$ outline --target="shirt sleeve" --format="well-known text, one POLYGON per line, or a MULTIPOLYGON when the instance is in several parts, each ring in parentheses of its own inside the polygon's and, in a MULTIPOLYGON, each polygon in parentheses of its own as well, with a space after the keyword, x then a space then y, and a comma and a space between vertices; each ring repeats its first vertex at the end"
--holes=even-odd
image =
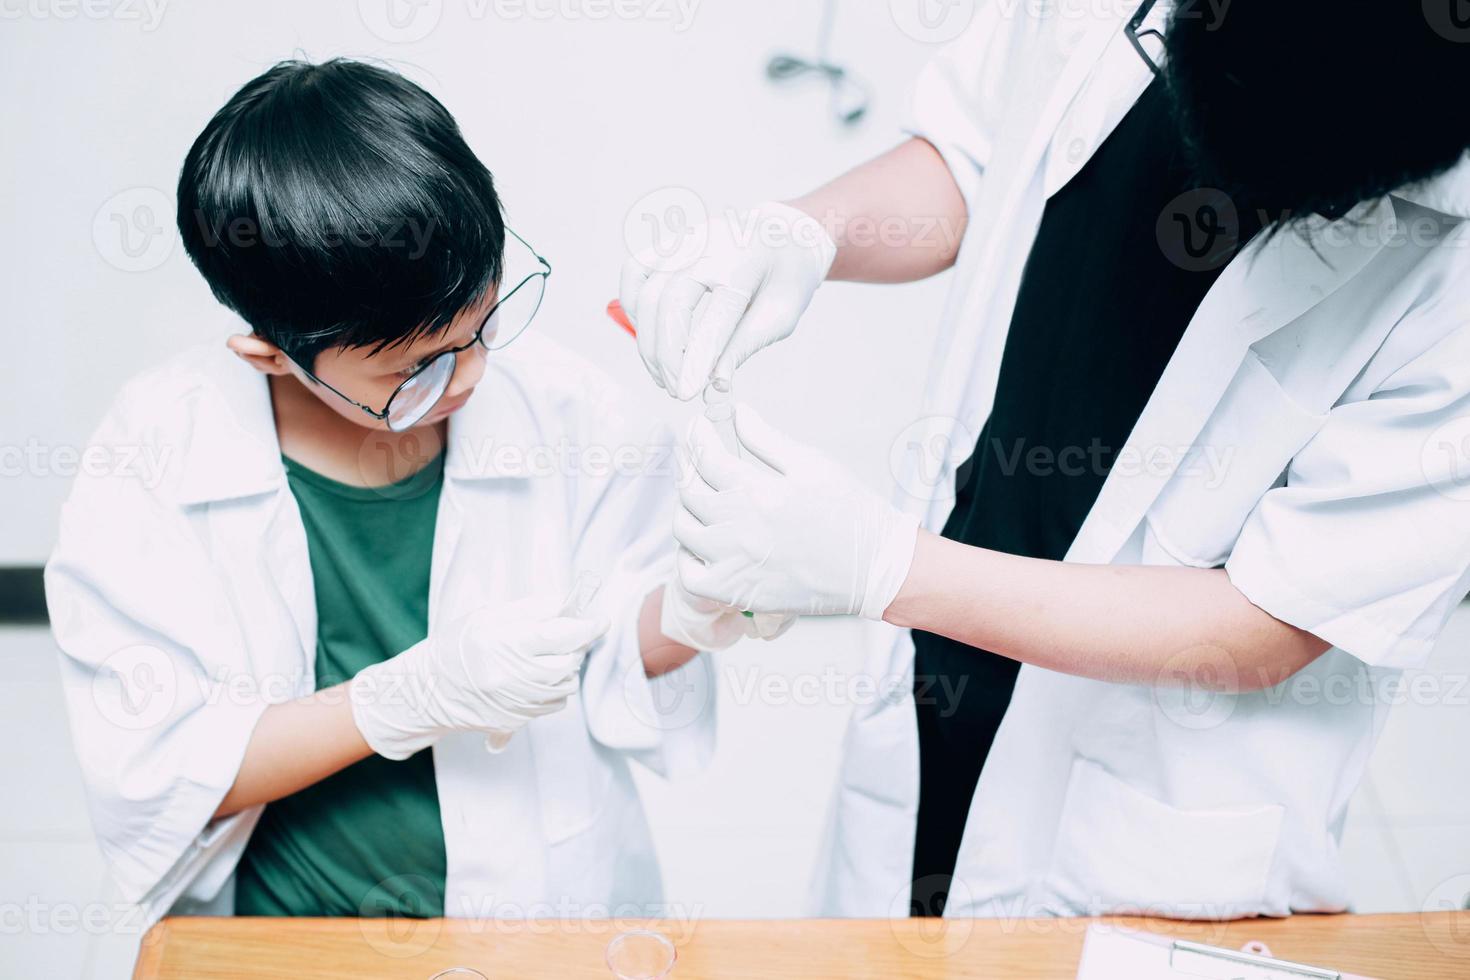
MULTIPOLYGON (((209 671, 201 651, 231 644, 230 624, 209 584, 213 579, 202 549, 178 508, 158 496, 143 477, 116 472, 94 473, 84 466, 61 513, 59 540, 44 574, 53 633, 60 648, 61 677, 75 751, 81 764, 93 826, 101 849, 125 901, 144 905, 155 919, 221 848, 241 847, 258 813, 253 810, 211 823, 214 812, 233 783, 251 733, 266 704, 262 698, 222 687, 209 671)), ((139 444, 135 430, 119 421, 117 410, 98 432, 84 458, 118 459, 139 444)))
POLYGON ((930 142, 942 155, 972 214, 975 209, 980 180, 990 159, 1006 88, 1006 72, 1014 60, 1013 51, 1024 35, 1024 18, 1008 5, 994 0, 982 0, 965 30, 938 50, 920 71, 911 88, 903 132, 930 142), (1014 16, 1004 16, 1009 9, 1014 16))
POLYGON ((605 747, 629 752, 655 772, 670 778, 702 769, 713 755, 716 705, 713 665, 707 652, 655 679, 645 677, 639 634, 639 617, 645 598, 668 581, 673 571, 672 519, 676 498, 674 440, 666 425, 634 423, 614 393, 588 400, 592 414, 584 430, 592 434, 582 445, 577 512, 572 522, 576 530, 576 571, 591 570, 604 578, 595 603, 612 619, 609 635, 590 652, 582 680, 582 692, 590 734, 605 747))
POLYGON ((1470 589, 1470 315, 1462 308, 1457 315, 1464 322, 1386 378, 1368 398, 1337 405, 1317 434, 1292 460, 1283 485, 1266 493, 1251 513, 1225 566, 1233 584, 1257 606, 1374 666, 1405 668, 1423 665, 1450 614, 1470 589))

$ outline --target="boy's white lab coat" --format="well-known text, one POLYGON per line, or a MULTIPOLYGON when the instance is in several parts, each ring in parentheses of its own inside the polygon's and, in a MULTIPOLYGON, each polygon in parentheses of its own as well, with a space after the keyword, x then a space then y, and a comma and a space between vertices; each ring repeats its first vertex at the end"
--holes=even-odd
MULTIPOLYGON (((1004 916, 1139 910, 1176 917, 1225 917, 1343 909, 1349 897, 1338 850, 1345 812, 1393 698, 1400 670, 1422 664, 1449 613, 1470 587, 1470 238, 1460 220, 1470 214, 1470 165, 1359 208, 1339 222, 1317 224, 1316 252, 1291 233, 1253 244, 1224 270, 1198 310, 1069 553, 1071 562, 1224 566, 1237 588, 1266 611, 1335 645, 1287 684, 1258 693, 1212 698, 1204 675, 1181 691, 1099 682, 1025 666, 974 795, 946 914, 1004 916)), ((913 129, 940 149, 968 202, 969 220, 919 422, 908 432, 898 499, 937 533, 953 505, 955 466, 969 456, 992 403, 1008 322, 1045 201, 1081 168, 1153 77, 1120 30, 1135 6, 1064 1, 1056 5, 984 3, 967 32, 933 60, 916 83, 913 129)), ((917 800, 917 740, 911 701, 860 708, 851 722, 833 822, 815 893, 821 911, 840 915, 906 914, 917 800)), ((912 673, 910 632, 879 624, 869 670, 886 678, 912 673)), ((1366 117, 1356 139, 1374 139, 1373 118, 1366 117)), ((1105 229, 1077 228, 1106 248, 1105 229)), ((1215 650, 1218 670, 1234 668, 1215 650)))
MULTIPOLYGON (((262 807, 211 822, 210 817, 231 785, 253 728, 265 706, 314 690, 316 611, 304 526, 284 476, 265 379, 219 345, 186 353, 128 383, 93 439, 113 465, 85 468, 68 501, 46 582, 75 745, 82 763, 96 835, 126 900, 142 904, 148 922, 171 910, 232 910, 232 874, 262 807)), ((432 748, 447 852, 446 915, 587 917, 658 912, 660 872, 627 761, 632 756, 662 772, 698 765, 712 748, 714 704, 706 655, 654 683, 643 678, 637 619, 642 598, 669 575, 673 464, 667 431, 629 420, 603 374, 543 338, 530 335, 490 357, 484 379, 467 406, 451 417, 430 584, 430 626, 477 607, 535 593, 566 593, 579 569, 593 570, 605 580, 595 602, 613 627, 589 655, 580 692, 564 710, 532 722, 498 755, 486 751, 482 734, 448 736, 432 748)))

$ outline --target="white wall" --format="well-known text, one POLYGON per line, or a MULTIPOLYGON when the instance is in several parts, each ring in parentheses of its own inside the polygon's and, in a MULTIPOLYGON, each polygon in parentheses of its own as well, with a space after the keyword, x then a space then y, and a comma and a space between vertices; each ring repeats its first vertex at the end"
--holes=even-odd
MULTIPOLYGON (((884 4, 845 3, 836 22, 832 51, 874 85, 870 120, 851 133, 828 121, 824 89, 815 83, 775 87, 764 81, 764 60, 775 50, 808 51, 818 35, 820 6, 812 0, 694 0, 690 22, 662 19, 674 0, 632 0, 645 19, 497 16, 494 12, 584 10, 583 0, 425 0, 414 23, 435 28, 413 43, 388 43, 367 27, 391 4, 410 11, 409 0, 223 3, 165 0, 153 29, 142 0, 87 0, 113 17, 86 17, 68 0, 2 0, 0 14, 0 71, 7 95, 0 107, 5 237, 0 242, 7 356, 0 361, 0 486, 5 499, 0 564, 40 562, 50 549, 69 453, 80 448, 121 380, 175 348, 234 329, 174 241, 169 203, 183 154, 209 117, 240 84, 281 58, 347 55, 387 60, 441 97, 496 177, 512 223, 551 259, 556 271, 537 328, 591 354, 638 392, 648 410, 681 420, 685 412, 646 381, 631 344, 601 313, 616 290, 626 222, 639 200, 659 202, 679 187, 697 190, 710 210, 799 192, 896 142, 904 88, 930 48, 896 28, 884 4), (118 221, 149 225, 143 205, 163 231, 136 260, 121 251, 118 221)), ((804 337, 755 363, 741 378, 741 392, 802 437, 822 439, 876 481, 886 477, 886 445, 915 401, 943 283, 898 288, 840 287, 825 291, 803 328, 804 337)))

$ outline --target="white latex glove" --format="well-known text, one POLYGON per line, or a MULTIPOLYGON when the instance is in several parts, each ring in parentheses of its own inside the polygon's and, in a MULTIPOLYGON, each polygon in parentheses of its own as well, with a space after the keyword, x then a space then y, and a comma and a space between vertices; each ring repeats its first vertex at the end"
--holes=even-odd
MULTIPOLYGON (((744 637, 774 639, 784 633, 795 621, 795 617, 770 614, 746 616, 742 610, 691 594, 686 590, 676 576, 664 588, 660 630, 666 636, 694 649, 712 651, 725 649, 744 637)), ((688 554, 681 548, 681 556, 688 554)))
POLYGON ((734 413, 740 444, 749 453, 744 459, 730 454, 707 419, 697 416, 689 428, 687 449, 700 480, 687 480, 680 490, 682 508, 675 516, 675 535, 682 546, 677 567, 681 582, 693 595, 755 611, 813 615, 857 614, 879 620, 908 575, 917 537, 918 519, 892 506, 828 457, 777 432, 744 404, 734 413))
POLYGON ((404 759, 452 731, 483 731, 500 747, 531 719, 559 710, 577 689, 579 670, 590 646, 610 629, 607 619, 556 615, 565 601, 560 597, 538 596, 499 606, 482 608, 431 633, 429 637, 392 658, 359 671, 349 686, 354 719, 365 740, 376 753, 391 759, 404 759))
POLYGON ((737 366, 759 350, 790 335, 834 261, 837 247, 820 223, 802 211, 771 201, 750 210, 712 221, 692 233, 708 237, 701 256, 683 269, 667 269, 650 254, 628 258, 621 271, 619 297, 625 312, 637 328, 638 351, 654 381, 681 400, 693 398, 713 375, 731 378, 737 366))

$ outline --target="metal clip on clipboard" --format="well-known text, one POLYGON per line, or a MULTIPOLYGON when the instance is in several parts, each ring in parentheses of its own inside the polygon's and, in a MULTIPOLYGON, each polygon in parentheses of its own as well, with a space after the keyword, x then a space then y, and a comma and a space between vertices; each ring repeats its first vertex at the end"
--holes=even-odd
POLYGON ((1262 942, 1249 943, 1240 951, 1113 926, 1094 924, 1088 927, 1077 980, 1113 980, 1118 977, 1127 977, 1131 980, 1167 980, 1171 978, 1205 978, 1209 980, 1368 980, 1352 974, 1275 958, 1262 942))
POLYGON ((1259 953, 1215 947, 1186 940, 1173 940, 1170 950, 1170 965, 1175 971, 1185 975, 1228 980, 1343 980, 1343 974, 1338 971, 1301 964, 1275 958, 1269 955, 1269 950, 1259 953))

